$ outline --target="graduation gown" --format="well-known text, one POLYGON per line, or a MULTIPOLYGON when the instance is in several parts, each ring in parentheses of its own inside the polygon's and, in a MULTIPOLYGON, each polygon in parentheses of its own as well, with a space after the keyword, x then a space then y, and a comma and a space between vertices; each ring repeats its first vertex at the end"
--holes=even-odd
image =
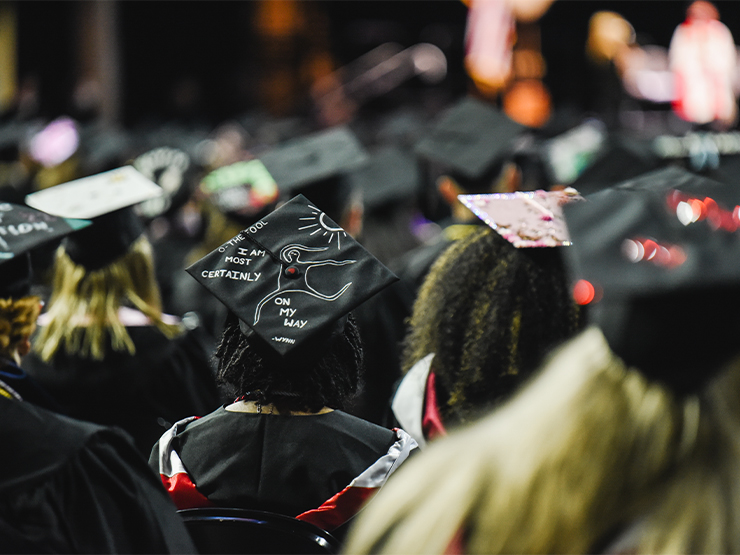
POLYGON ((134 355, 109 349, 104 359, 99 361, 66 354, 62 347, 49 364, 45 363, 33 353, 24 358, 24 368, 58 403, 67 415, 103 425, 121 427, 132 436, 142 456, 148 457, 152 446, 173 423, 187 416, 206 414, 218 407, 221 401, 209 361, 208 343, 203 339, 201 329, 190 330, 175 339, 167 339, 154 325, 126 326, 137 351, 134 355))
POLYGON ((195 549, 169 498, 129 440, 122 432, 65 417, 12 397, 3 388, 0 392, 0 515, 0 553, 194 553, 195 549))
POLYGON ((438 406, 436 390, 436 376, 433 369, 434 352, 415 363, 400 382, 391 402, 391 409, 396 422, 406 430, 422 449, 426 447, 427 441, 447 434, 438 406))
POLYGON ((228 411, 222 407, 205 417, 186 419, 178 423, 161 438, 150 456, 150 466, 161 475, 163 481, 179 509, 213 505, 263 510, 279 513, 307 521, 329 531, 343 524, 357 512, 368 498, 376 492, 416 446, 414 440, 400 429, 388 430, 340 411, 307 416, 256 414, 228 411))

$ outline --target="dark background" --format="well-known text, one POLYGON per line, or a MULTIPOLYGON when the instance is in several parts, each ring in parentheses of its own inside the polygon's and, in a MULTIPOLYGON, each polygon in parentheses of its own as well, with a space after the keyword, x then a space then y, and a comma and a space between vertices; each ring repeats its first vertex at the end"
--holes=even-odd
MULTIPOLYGON (((149 119, 177 117, 172 100, 174 85, 186 79, 198 84, 201 96, 195 116, 213 122, 260 107, 252 86, 260 77, 259 54, 251 22, 257 1, 127 1, 119 2, 119 23, 123 84, 123 118, 128 125, 149 119)), ((336 64, 344 65, 378 45, 391 40, 407 47, 422 41, 436 43, 448 55, 449 76, 439 86, 453 95, 464 93, 468 85, 462 65, 465 24, 467 9, 459 0, 365 0, 303 1, 315 3, 329 21, 328 39, 336 64)), ((584 52, 588 20, 596 10, 615 10, 632 23, 642 44, 668 45, 675 26, 684 19, 686 1, 640 1, 556 0, 540 21, 542 49, 548 68, 545 80, 556 108, 567 106, 585 110, 589 103, 588 74, 584 52)), ((23 1, 18 3, 18 58, 20 78, 34 73, 39 81, 41 114, 49 118, 69 112, 74 80, 74 1, 23 1)), ((721 19, 737 36, 740 32, 740 2, 718 1, 721 19)), ((420 86, 412 81, 407 87, 420 86)))

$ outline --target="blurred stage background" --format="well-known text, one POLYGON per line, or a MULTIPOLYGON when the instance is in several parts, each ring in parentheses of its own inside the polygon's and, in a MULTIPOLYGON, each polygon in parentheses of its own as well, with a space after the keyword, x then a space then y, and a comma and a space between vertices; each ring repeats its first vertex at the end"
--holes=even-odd
MULTIPOLYGON (((65 114, 80 120, 96 117, 128 126, 174 119, 213 124, 255 110, 265 110, 279 118, 307 111, 310 84, 385 43, 395 43, 405 48, 428 42, 442 49, 448 62, 445 78, 432 85, 412 78, 363 109, 373 110, 410 102, 444 104, 470 88, 463 64, 467 6, 459 0, 412 1, 404 0, 201 1, 108 1, 36 1, 0 2, 0 64, 3 68, 0 86, 0 108, 4 114, 50 119, 65 114)), ((667 47, 675 27, 684 19, 685 1, 641 1, 555 0, 538 23, 546 72, 544 80, 556 109, 588 110, 592 93, 584 48, 590 15, 599 10, 615 10, 634 26, 639 43, 667 47)), ((717 1, 723 22, 732 30, 740 18, 739 2, 717 1)))

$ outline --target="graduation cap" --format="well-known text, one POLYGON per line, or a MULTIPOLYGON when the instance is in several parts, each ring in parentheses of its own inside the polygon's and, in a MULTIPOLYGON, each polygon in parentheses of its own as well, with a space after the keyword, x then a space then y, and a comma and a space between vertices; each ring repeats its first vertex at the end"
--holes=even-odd
POLYGON ((660 168, 662 162, 653 152, 646 143, 634 139, 626 140, 613 137, 576 178, 570 185, 586 195, 619 184, 627 180, 633 179, 660 168))
POLYGON ((65 249, 72 260, 90 270, 101 269, 125 254, 129 247, 143 232, 143 225, 132 209, 133 205, 162 195, 162 189, 129 165, 114 170, 72 181, 28 195, 25 202, 30 206, 59 217, 92 219, 93 225, 74 234, 66 239, 65 249))
POLYGON ((29 294, 32 281, 30 252, 34 249, 90 225, 90 221, 60 218, 25 206, 8 203, 0 203, 0 298, 20 298, 29 294))
POLYGON ((396 146, 386 146, 373 153, 367 165, 352 173, 349 177, 350 182, 356 187, 362 191, 365 208, 370 211, 380 209, 390 204, 398 203, 414 197, 417 193, 420 180, 420 172, 415 158, 396 146))
POLYGON ((152 219, 182 206, 190 196, 191 190, 190 185, 195 173, 196 167, 189 155, 181 149, 164 146, 160 146, 152 149, 136 157, 132 163, 133 167, 148 179, 159 185, 162 189, 162 195, 143 202, 136 207, 136 213, 144 217, 152 219))
POLYGON ((346 173, 359 167, 368 161, 368 155, 356 136, 345 125, 289 141, 263 154, 260 159, 277 184, 281 192, 290 193, 312 183, 346 173))
POLYGON ((45 167, 52 167, 62 163, 74 155, 80 145, 80 135, 76 122, 69 117, 60 117, 51 122, 31 138, 28 149, 31 157, 45 167))
POLYGON ((515 122, 492 106, 474 98, 464 98, 443 113, 441 117, 423 139, 418 142, 415 147, 416 154, 446 167, 452 174, 474 181, 484 178, 512 149, 513 143, 527 128, 515 122))
POLYGON ((246 224, 251 223, 262 213, 274 205, 278 198, 278 188, 276 182, 259 159, 239 162, 214 170, 203 179, 200 188, 219 211, 238 221, 242 221, 246 224))
POLYGON ((5 162, 14 162, 18 161, 21 149, 24 142, 26 142, 31 131, 31 126, 28 124, 22 124, 18 122, 5 122, 0 127, 0 163, 5 162))
MULTIPOLYGON (((588 119, 578 125, 542 142, 541 146, 551 180, 560 185, 571 185, 585 169, 590 166, 604 148, 604 144, 607 140, 607 131, 602 121, 594 119, 588 119)), ((635 174, 625 175, 625 178, 635 174)))
POLYGON ((562 213, 562 206, 572 201, 584 199, 573 189, 548 192, 543 190, 497 194, 459 195, 458 199, 479 218, 517 248, 528 247, 549 247, 570 245, 570 237, 562 213))
POLYGON ((575 301, 588 307, 589 319, 600 327, 613 350, 629 365, 635 366, 649 377, 665 383, 680 395, 697 391, 722 365, 738 352, 736 345, 740 324, 740 195, 731 188, 673 167, 586 197, 586 202, 568 204, 563 211, 574 244, 564 253, 570 260, 575 301))
POLYGON ((245 334, 255 334, 281 355, 304 352, 301 348, 310 344, 314 349, 324 334, 333 332, 337 322, 358 305, 398 278, 318 208, 302 195, 298 195, 189 267, 187 271, 236 315, 245 334))
POLYGON ((81 129, 81 170, 84 175, 92 175, 111 170, 126 164, 133 154, 134 139, 129 131, 115 127, 107 126, 89 126, 81 129))

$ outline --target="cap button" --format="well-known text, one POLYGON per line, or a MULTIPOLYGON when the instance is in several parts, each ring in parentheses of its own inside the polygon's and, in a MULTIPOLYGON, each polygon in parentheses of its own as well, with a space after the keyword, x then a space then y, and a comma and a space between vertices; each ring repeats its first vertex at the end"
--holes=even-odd
POLYGON ((300 272, 299 268, 293 265, 292 265, 285 268, 284 273, 286 277, 294 279, 299 277, 300 276, 300 272))

